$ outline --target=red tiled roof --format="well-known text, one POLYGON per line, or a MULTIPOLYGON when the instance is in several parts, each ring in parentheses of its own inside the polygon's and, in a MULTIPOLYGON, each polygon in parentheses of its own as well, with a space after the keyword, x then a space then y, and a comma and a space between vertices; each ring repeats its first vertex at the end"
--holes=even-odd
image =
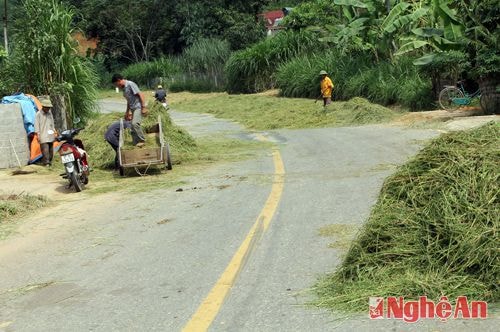
POLYGON ((269 27, 273 26, 276 19, 285 17, 284 16, 284 14, 282 10, 274 10, 276 11, 271 11, 265 12, 259 15, 259 16, 263 17, 266 22, 266 26, 269 27))

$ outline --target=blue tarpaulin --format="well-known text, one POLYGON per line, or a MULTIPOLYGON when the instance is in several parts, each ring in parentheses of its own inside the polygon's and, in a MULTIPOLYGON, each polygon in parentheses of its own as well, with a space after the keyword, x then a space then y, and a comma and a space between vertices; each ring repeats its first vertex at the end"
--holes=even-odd
POLYGON ((23 116, 24 126, 27 134, 34 132, 35 117, 37 108, 32 98, 25 95, 23 93, 19 93, 19 94, 8 96, 3 97, 1 103, 4 104, 19 103, 21 106, 23 116))

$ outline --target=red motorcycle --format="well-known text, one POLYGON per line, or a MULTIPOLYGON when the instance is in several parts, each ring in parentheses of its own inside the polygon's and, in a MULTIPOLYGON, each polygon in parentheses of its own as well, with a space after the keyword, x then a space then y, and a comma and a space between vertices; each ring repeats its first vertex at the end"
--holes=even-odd
POLYGON ((89 168, 87 160, 87 156, 82 141, 74 138, 83 128, 73 129, 63 131, 57 138, 58 141, 63 142, 59 150, 60 157, 65 169, 65 173, 61 174, 62 177, 69 180, 68 188, 73 186, 76 192, 80 192, 89 181, 89 168))

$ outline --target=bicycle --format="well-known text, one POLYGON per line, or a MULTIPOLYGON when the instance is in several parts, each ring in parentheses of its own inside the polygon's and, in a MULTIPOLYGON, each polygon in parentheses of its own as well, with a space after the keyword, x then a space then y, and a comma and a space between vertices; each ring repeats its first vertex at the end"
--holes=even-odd
POLYGON ((482 100, 481 96, 481 92, 479 89, 473 93, 469 94, 464 88, 464 81, 459 81, 456 86, 447 86, 440 92, 439 97, 439 104, 443 109, 447 111, 452 112, 456 110, 460 107, 469 105, 475 100, 479 100, 480 107, 484 109, 482 100))

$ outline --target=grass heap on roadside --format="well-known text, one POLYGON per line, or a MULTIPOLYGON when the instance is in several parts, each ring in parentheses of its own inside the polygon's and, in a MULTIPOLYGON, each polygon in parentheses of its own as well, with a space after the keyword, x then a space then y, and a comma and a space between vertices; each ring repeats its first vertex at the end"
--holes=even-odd
MULTIPOLYGON (((113 168, 114 160, 114 152, 111 147, 104 139, 104 135, 109 125, 123 117, 124 113, 111 113, 100 115, 90 121, 79 137, 84 142, 85 148, 88 153, 92 167, 101 168, 113 168)), ((174 124, 165 108, 159 104, 150 104, 149 115, 143 120, 142 127, 146 130, 157 123, 158 114, 162 120, 162 127, 165 139, 170 145, 170 149, 175 154, 174 163, 180 163, 184 159, 186 154, 193 152, 197 147, 195 140, 184 130, 174 124)), ((131 139, 129 134, 126 135, 127 143, 131 143, 131 139)))
POLYGON ((333 126, 349 126, 387 122, 399 116, 401 113, 379 105, 370 103, 367 99, 356 98, 343 102, 334 102, 324 110, 322 99, 316 103, 312 99, 298 98, 283 98, 270 95, 259 94, 253 95, 230 95, 218 93, 202 99, 196 99, 190 100, 186 98, 180 100, 171 106, 179 111, 198 112, 204 112, 213 114, 217 117, 233 120, 238 122, 250 129, 261 130, 284 128, 309 128, 333 126))
POLYGON ((500 258, 498 249, 500 220, 499 173, 500 149, 500 124, 491 123, 477 129, 447 134, 433 141, 414 158, 386 180, 377 203, 374 208, 369 219, 350 248, 340 268, 333 274, 327 276, 316 285, 315 289, 319 297, 317 304, 328 308, 349 311, 366 311, 369 296, 404 296, 406 300, 425 295, 437 302, 443 294, 453 301, 457 296, 464 295, 473 300, 499 301, 500 297, 498 282, 500 274, 500 258))
POLYGON ((46 196, 38 195, 31 195, 22 193, 24 194, 4 194, 0 195, 0 240, 6 236, 12 231, 8 228, 7 224, 13 220, 43 207, 50 203, 46 196))

